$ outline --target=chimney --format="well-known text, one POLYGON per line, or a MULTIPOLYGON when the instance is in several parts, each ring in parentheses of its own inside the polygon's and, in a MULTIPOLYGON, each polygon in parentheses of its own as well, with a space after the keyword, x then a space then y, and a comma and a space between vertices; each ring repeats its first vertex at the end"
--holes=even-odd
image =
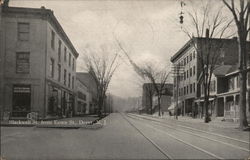
POLYGON ((209 29, 207 27, 206 32, 206 38, 209 38, 209 29))
POLYGON ((3 7, 8 7, 9 5, 9 0, 3 0, 3 7))

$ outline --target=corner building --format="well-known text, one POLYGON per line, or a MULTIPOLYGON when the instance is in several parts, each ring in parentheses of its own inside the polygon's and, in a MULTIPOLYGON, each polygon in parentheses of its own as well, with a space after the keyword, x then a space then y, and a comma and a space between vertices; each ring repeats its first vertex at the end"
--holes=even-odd
POLYGON ((79 55, 51 10, 42 7, 38 9, 32 8, 24 8, 1 6, 1 25, 0 46, 1 50, 0 57, 0 64, 1 68, 0 73, 1 78, 0 91, 0 99, 1 115, 4 112, 9 112, 12 118, 19 118, 26 117, 29 112, 38 112, 39 118, 62 117, 71 116, 74 108, 76 67, 76 60, 79 55))

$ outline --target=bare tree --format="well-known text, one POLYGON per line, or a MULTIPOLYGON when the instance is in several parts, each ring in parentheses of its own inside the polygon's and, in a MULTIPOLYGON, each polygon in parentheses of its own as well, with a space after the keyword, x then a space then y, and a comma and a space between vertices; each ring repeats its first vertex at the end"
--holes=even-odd
POLYGON ((231 37, 234 33, 230 35, 228 31, 230 28, 233 20, 227 18, 222 15, 222 7, 214 9, 213 5, 211 1, 206 1, 205 4, 202 0, 201 9, 202 10, 198 10, 194 8, 193 4, 191 3, 192 11, 188 12, 188 18, 190 18, 190 26, 184 26, 183 31, 190 39, 192 46, 195 48, 200 66, 201 69, 200 82, 204 89, 204 98, 205 118, 204 120, 207 124, 211 119, 208 110, 210 91, 210 86, 212 74, 215 69, 218 65, 220 60, 221 51, 220 49, 224 46, 223 41, 219 41, 223 38, 231 37), (213 39, 216 38, 217 40, 213 39))
MULTIPOLYGON (((167 67, 162 67, 160 70, 160 67, 155 67, 157 66, 151 63, 145 63, 145 64, 140 66, 133 61, 130 57, 128 53, 117 39, 118 38, 115 38, 118 45, 121 50, 125 55, 128 59, 130 63, 133 67, 134 71, 143 79, 151 83, 152 83, 153 88, 155 93, 157 97, 158 104, 157 104, 159 112, 158 115, 161 116, 161 98, 163 94, 162 92, 165 90, 166 82, 170 73, 170 72, 167 71, 167 67)), ((151 113, 152 111, 152 105, 151 107, 151 113)), ((166 65, 162 65, 160 66, 164 66, 166 65)))
POLYGON ((86 51, 85 56, 86 67, 88 71, 94 80, 96 84, 97 88, 97 98, 98 112, 98 116, 101 117, 102 115, 102 110, 104 106, 106 97, 106 93, 113 75, 116 70, 118 66, 117 57, 118 57, 118 53, 117 53, 112 57, 111 58, 107 55, 110 55, 106 49, 102 48, 98 55, 96 53, 89 50, 84 50, 86 51))
POLYGON ((247 63, 248 59, 247 48, 247 37, 250 30, 249 22, 250 6, 250 1, 248 0, 243 0, 237 1, 237 3, 236 4, 234 0, 230 0, 231 4, 227 1, 223 0, 223 2, 230 11, 232 14, 237 27, 238 39, 239 58, 239 62, 240 88, 240 99, 239 103, 240 109, 240 126, 239 126, 242 130, 248 126, 248 124, 246 114, 246 105, 247 79, 247 63), (236 7, 238 3, 239 7, 236 7))
POLYGON ((140 67, 141 73, 142 73, 144 78, 149 80, 152 84, 156 97, 157 95, 157 100, 158 112, 159 110, 158 115, 161 116, 161 100, 164 90, 165 92, 166 86, 166 82, 168 78, 170 71, 169 73, 165 67, 164 67, 161 69, 160 69, 151 63, 148 63, 143 66, 140 67))

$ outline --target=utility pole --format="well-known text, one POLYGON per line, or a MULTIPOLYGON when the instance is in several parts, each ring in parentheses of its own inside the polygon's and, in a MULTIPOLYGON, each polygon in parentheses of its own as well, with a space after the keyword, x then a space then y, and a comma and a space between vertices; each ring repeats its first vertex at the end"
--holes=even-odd
POLYGON ((175 118, 178 119, 178 107, 179 109, 178 105, 179 91, 179 78, 183 72, 183 66, 180 66, 182 65, 178 63, 172 67, 172 73, 175 81, 174 90, 173 89, 174 93, 174 96, 176 104, 175 108, 174 106, 175 114, 175 118))

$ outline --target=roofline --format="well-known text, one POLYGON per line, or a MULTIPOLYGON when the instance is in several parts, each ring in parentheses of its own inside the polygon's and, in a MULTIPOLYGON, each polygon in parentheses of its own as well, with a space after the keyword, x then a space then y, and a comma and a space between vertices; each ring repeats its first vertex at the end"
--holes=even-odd
MULTIPOLYGON (((191 43, 193 42, 191 41, 195 41, 196 44, 198 40, 207 39, 203 37, 193 37, 193 38, 189 40, 189 41, 185 43, 183 47, 178 50, 171 58, 170 61, 173 63, 181 54, 182 53, 189 48, 191 43)), ((238 40, 236 39, 238 38, 234 37, 229 39, 225 38, 211 38, 209 39, 216 40, 238 40)))
POLYGON ((195 38, 194 36, 193 38, 189 40, 189 41, 185 43, 183 47, 182 47, 171 57, 170 61, 173 63, 181 54, 182 53, 188 48, 189 48, 191 43, 192 43, 193 40, 197 40, 196 36, 195 38))
POLYGON ((28 14, 26 13, 33 14, 40 14, 45 17, 48 22, 55 25, 55 29, 61 34, 62 34, 62 37, 69 46, 73 53, 76 57, 76 59, 79 55, 79 54, 76 50, 72 43, 65 32, 55 16, 52 10, 51 9, 47 9, 43 7, 39 8, 35 8, 17 7, 3 7, 3 9, 2 11, 6 13, 23 13, 28 14))

